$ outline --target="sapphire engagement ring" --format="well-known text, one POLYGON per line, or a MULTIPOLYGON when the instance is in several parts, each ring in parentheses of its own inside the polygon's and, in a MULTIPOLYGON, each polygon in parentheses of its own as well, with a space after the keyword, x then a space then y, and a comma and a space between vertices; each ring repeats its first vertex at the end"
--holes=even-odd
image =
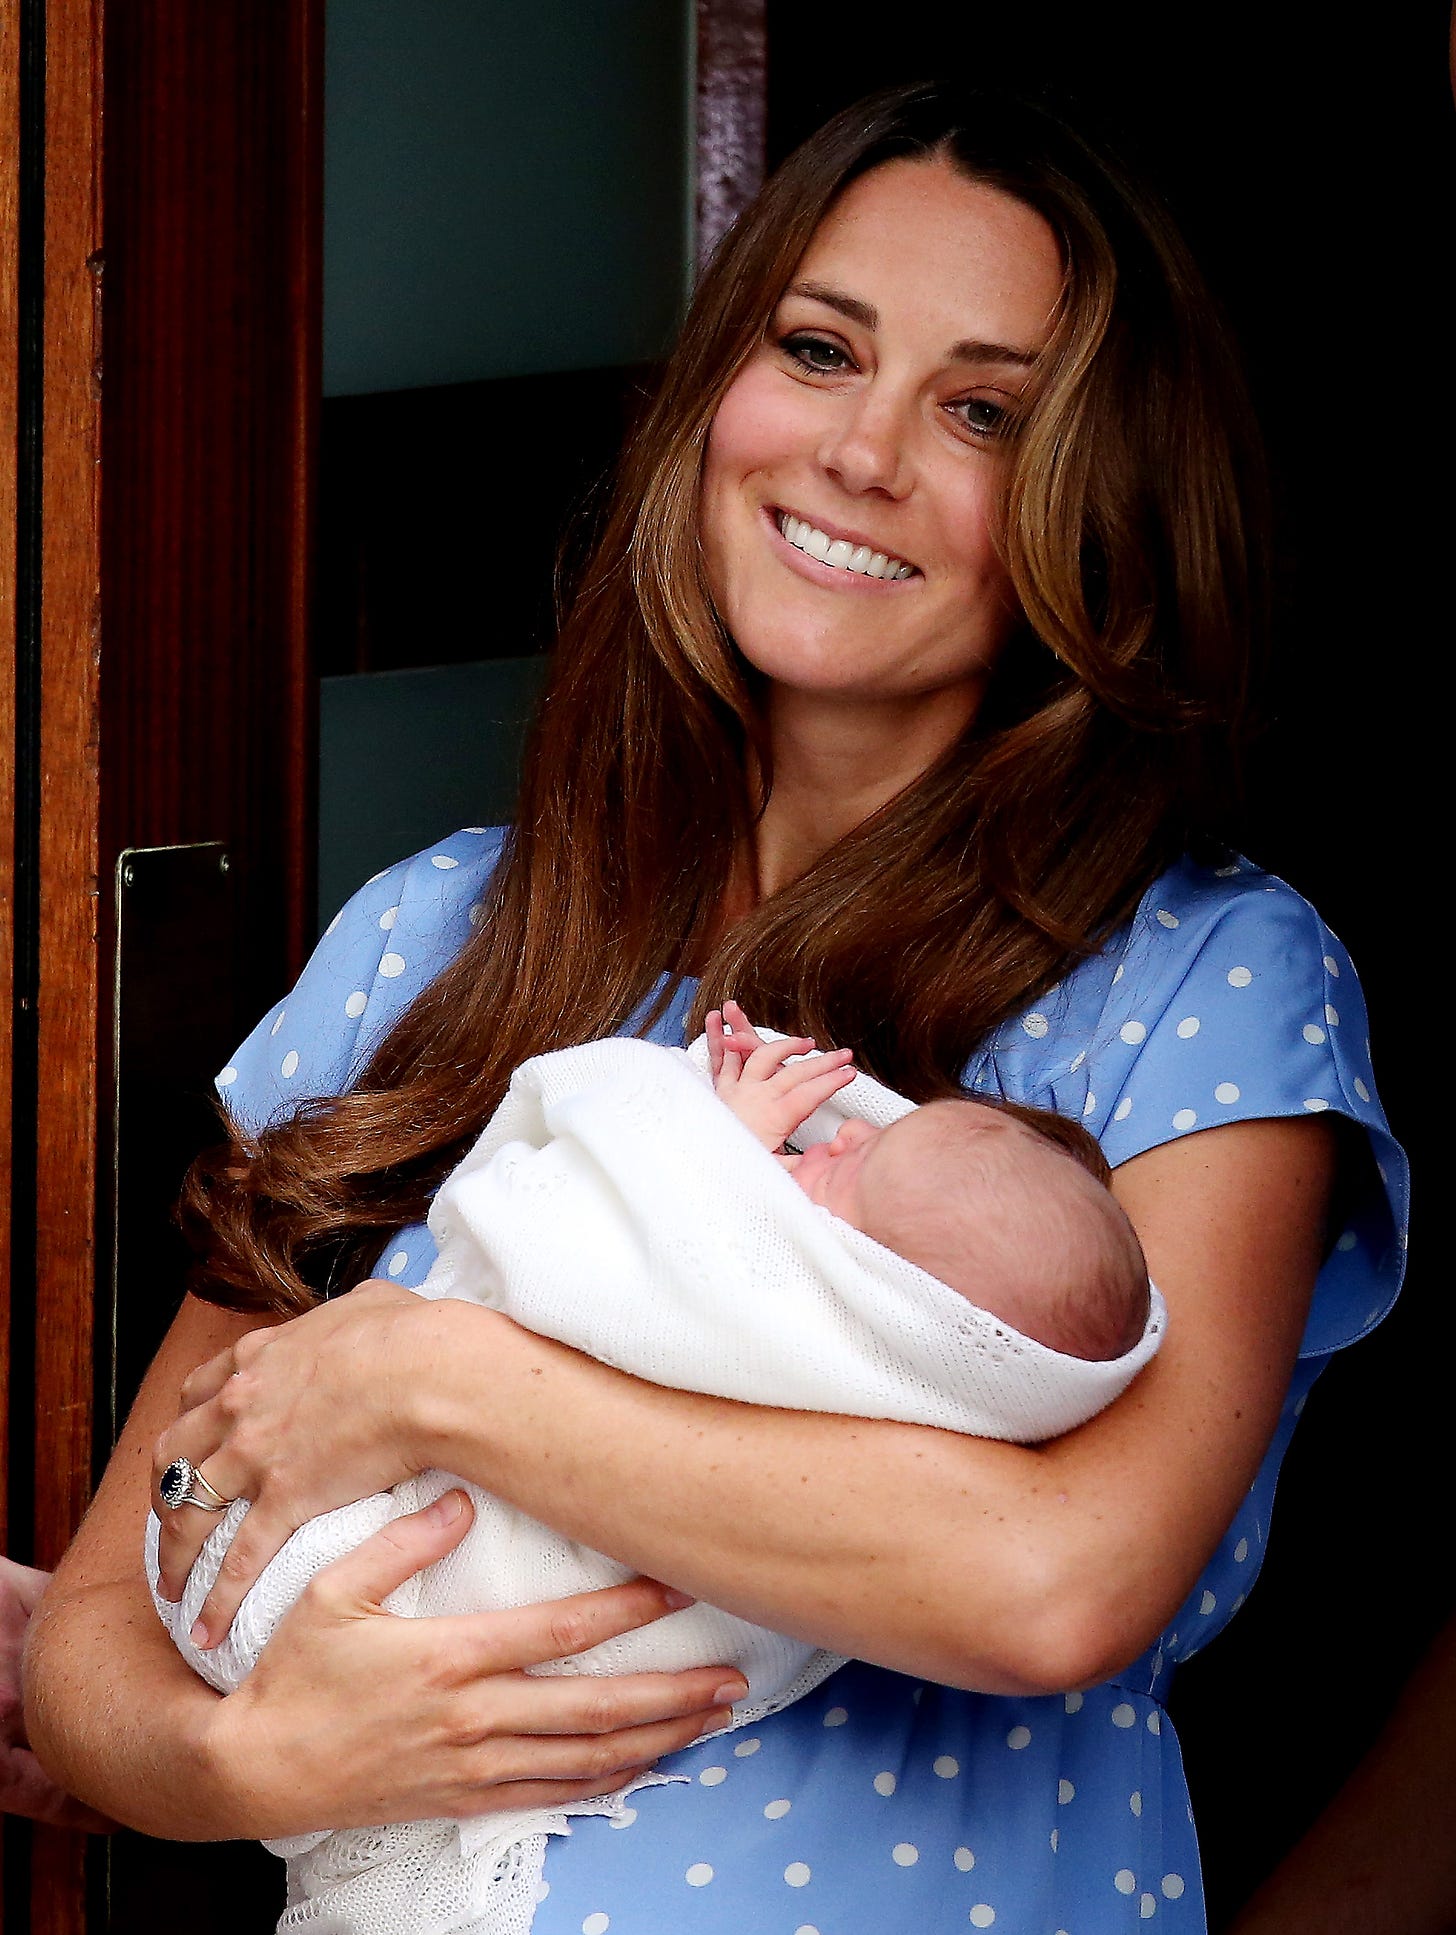
POLYGON ((213 1513, 223 1512, 235 1501, 220 1494, 193 1463, 185 1457, 179 1457, 168 1466, 159 1483, 159 1493, 164 1504, 172 1511, 191 1505, 213 1513))

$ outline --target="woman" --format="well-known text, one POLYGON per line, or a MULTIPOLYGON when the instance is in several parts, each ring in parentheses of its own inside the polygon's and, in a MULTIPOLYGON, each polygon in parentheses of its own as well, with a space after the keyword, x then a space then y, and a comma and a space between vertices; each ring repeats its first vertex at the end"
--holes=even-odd
MULTIPOLYGON (((472 1811, 597 1789, 697 1737, 735 1688, 719 1674, 547 1688, 516 1670, 662 1613, 672 1601, 650 1582, 559 1610, 425 1626, 382 1618, 377 1599, 459 1537, 459 1521, 403 1521, 308 1595, 242 1692, 219 1704, 169 1656, 141 1595, 135 1554, 154 1472, 185 1454, 222 1494, 255 1501, 203 1623, 219 1633, 255 1571, 305 1517, 433 1464, 459 1472, 647 1574, 863 1661, 741 1743, 692 1748, 668 1764, 691 1784, 644 1793, 625 1832, 587 1821, 549 1854, 536 1933, 770 1929, 840 1935, 896 1928, 1118 1931, 1148 1918, 1201 1927, 1197 1863, 1175 1743, 1156 1703, 1171 1666, 1226 1620, 1257 1567, 1279 1455, 1322 1358, 1382 1315, 1399 1282, 1395 1225, 1401 1169, 1373 1096, 1358 990, 1341 948, 1284 885, 1200 844, 1224 798, 1258 613, 1258 534, 1237 383, 1196 275, 1160 216, 1078 140, 1034 110, 944 88, 894 90, 838 117, 778 173, 708 273, 565 626, 513 837, 468 831, 367 885, 222 1080, 239 1130, 232 1154, 191 1186, 213 1303, 189 1303, 159 1358, 32 1646, 31 1738, 92 1803, 159 1834, 254 1835, 472 1811), (423 1210, 525 1056, 617 1028, 675 1040, 728 992, 764 1021, 853 1045, 870 1071, 920 1099, 966 1083, 1078 1114, 1100 1137, 1171 1314, 1164 1352, 1121 1402, 1067 1439, 1029 1450, 887 1424, 759 1410, 639 1384, 477 1310, 410 1298, 431 1259, 423 1210), (120 1688, 107 1715, 87 1711, 97 1661, 120 1688), (379 1267, 384 1280, 309 1307, 379 1267)), ((176 1588, 211 1521, 191 1508, 165 1515, 164 1582, 176 1588)))

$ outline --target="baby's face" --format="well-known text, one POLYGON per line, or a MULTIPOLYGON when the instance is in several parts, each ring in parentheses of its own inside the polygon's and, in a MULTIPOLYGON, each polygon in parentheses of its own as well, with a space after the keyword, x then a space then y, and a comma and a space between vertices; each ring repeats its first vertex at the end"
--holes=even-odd
POLYGON ((892 1131, 879 1130, 862 1121, 855 1119, 844 1122, 830 1142, 811 1145, 801 1156, 787 1158, 793 1179, 809 1198, 859 1230, 863 1228, 863 1173, 870 1154, 892 1131))
MULTIPOLYGON (((810 1146, 800 1157, 788 1159, 795 1182, 812 1200, 855 1228, 868 1234, 883 1221, 877 1207, 900 1189, 914 1169, 937 1163, 938 1153, 925 1111, 919 1109, 881 1130, 855 1118, 845 1122, 830 1142, 810 1146)), ((993 1134, 1016 1133, 1017 1125, 1004 1112, 970 1102, 954 1104, 985 1118, 977 1126, 993 1134)))

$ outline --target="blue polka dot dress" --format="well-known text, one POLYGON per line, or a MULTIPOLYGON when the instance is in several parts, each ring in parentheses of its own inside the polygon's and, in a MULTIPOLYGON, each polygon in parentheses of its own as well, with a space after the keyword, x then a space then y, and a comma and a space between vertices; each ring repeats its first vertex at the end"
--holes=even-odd
MULTIPOLYGON (((1024 1699, 967 1694, 850 1663, 807 1699, 752 1729, 698 1745, 662 1764, 683 1781, 639 1792, 620 1820, 581 1819, 549 1848, 533 1935, 942 1935, 992 1927, 1008 1935, 1121 1935, 1150 1922, 1178 1935, 1205 1929, 1197 1847, 1177 1743, 1161 1703, 1174 1666, 1206 1643, 1241 1606, 1260 1566, 1277 1471, 1306 1394, 1330 1353, 1369 1331, 1391 1306, 1402 1278, 1407 1175, 1376 1096, 1362 995, 1345 951, 1298 894, 1242 859, 1212 869, 1186 860, 1160 877, 1125 930, 984 1046, 966 1070, 967 1085, 1081 1118, 1114 1164, 1216 1123, 1337 1111, 1366 1130, 1372 1154, 1321 1271, 1300 1357, 1274 1442, 1232 1525, 1166 1633, 1114 1682, 1083 1693, 1024 1699)), ((480 898, 500 849, 500 833, 470 828, 371 880, 334 921, 293 993, 262 1021, 218 1081, 234 1115, 247 1128, 346 1085, 379 1035, 455 954, 480 916, 480 898)), ((403 1230, 382 1252, 381 1273, 417 1286, 434 1257, 423 1226, 403 1230)), ((691 991, 684 989, 653 1037, 680 1042, 691 991)))

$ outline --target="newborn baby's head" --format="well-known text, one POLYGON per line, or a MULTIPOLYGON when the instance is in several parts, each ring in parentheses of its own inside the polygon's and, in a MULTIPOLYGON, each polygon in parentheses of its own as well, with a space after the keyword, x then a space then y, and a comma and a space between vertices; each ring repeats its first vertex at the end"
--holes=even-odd
POLYGON ((812 1145, 792 1165, 794 1179, 810 1198, 1024 1334, 1063 1354, 1094 1360, 1113 1359, 1133 1347, 1143 1333, 1149 1310, 1148 1276, 1138 1239, 1106 1185, 1108 1169, 1095 1142, 1080 1126, 1042 1112, 966 1100, 933 1101, 882 1130, 855 1119, 845 1122, 830 1143, 812 1145))

